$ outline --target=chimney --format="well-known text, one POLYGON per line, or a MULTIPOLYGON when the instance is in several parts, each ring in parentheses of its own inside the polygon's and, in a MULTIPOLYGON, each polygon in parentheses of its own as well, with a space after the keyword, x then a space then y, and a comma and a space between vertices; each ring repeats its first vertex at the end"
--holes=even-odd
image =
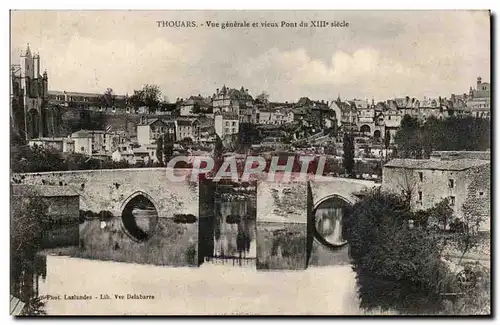
POLYGON ((216 93, 218 96, 219 92, 219 88, 216 89, 216 93))

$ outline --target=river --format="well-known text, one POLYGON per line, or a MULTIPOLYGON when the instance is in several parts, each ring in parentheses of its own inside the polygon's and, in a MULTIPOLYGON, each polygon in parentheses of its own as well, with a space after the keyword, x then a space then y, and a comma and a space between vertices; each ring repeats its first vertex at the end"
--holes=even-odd
POLYGON ((45 309, 48 315, 174 315, 278 314, 282 315, 310 314, 349 315, 362 313, 356 296, 354 274, 349 266, 311 267, 303 271, 269 272, 225 265, 204 264, 198 268, 183 267, 179 268, 89 260, 59 256, 47 256, 45 278, 39 277, 39 295, 59 295, 63 300, 48 300, 45 309), (126 298, 127 294, 153 295, 154 299, 116 299, 114 295, 122 295, 126 298), (64 296, 82 295, 92 296, 92 300, 64 300, 64 296), (100 299, 101 295, 107 295, 112 299, 100 299))

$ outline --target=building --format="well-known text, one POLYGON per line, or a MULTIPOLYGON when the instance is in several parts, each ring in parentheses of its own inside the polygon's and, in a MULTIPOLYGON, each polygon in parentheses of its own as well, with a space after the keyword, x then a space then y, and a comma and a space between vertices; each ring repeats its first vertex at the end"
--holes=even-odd
POLYGON ((49 248, 59 246, 75 246, 79 245, 80 196, 75 189, 60 183, 51 185, 33 185, 11 184, 11 193, 13 200, 17 200, 22 199, 29 200, 34 197, 39 198, 46 204, 47 208, 46 212, 50 226, 43 230, 42 235, 42 248, 49 248))
POLYGON ((46 104, 48 93, 48 78, 46 70, 42 74, 40 65, 41 61, 39 54, 32 54, 31 50, 28 43, 26 50, 20 54, 20 64, 14 64, 11 66, 10 77, 11 81, 10 88, 10 113, 11 123, 13 130, 26 140, 48 136, 55 136, 58 132, 58 126, 57 124, 59 112, 46 104))
POLYGON ((211 99, 202 97, 200 94, 197 96, 192 96, 185 100, 180 100, 178 104, 180 108, 180 116, 196 116, 202 113, 206 113, 211 111, 211 99))
POLYGON ((146 164, 152 162, 158 162, 157 153, 157 144, 150 144, 140 145, 134 142, 128 142, 120 145, 111 155, 111 159, 117 162, 124 161, 131 165, 142 163, 146 164))
POLYGON ((194 142, 199 143, 205 144, 214 142, 216 133, 214 123, 214 119, 210 118, 206 118, 200 117, 193 122, 193 130, 194 142))
POLYGON ((48 149, 48 148, 62 152, 68 153, 72 153, 75 151, 74 140, 68 137, 67 138, 63 137, 43 137, 30 140, 28 143, 31 147, 36 146, 48 149))
POLYGON ((233 113, 239 115, 240 108, 253 107, 253 97, 249 94, 248 90, 243 87, 239 90, 229 88, 224 85, 219 91, 218 87, 215 93, 212 98, 213 113, 233 113))
POLYGON ((196 120, 196 118, 179 118, 175 120, 176 128, 176 137, 177 141, 181 141, 184 140, 189 139, 192 141, 196 140, 195 139, 195 128, 194 123, 196 120))
POLYGON ((74 152, 90 156, 102 155, 109 156, 116 150, 120 143, 120 135, 114 132, 107 131, 101 130, 79 130, 81 131, 74 132, 71 136, 71 138, 74 142, 74 152))
POLYGON ((124 95, 117 95, 111 94, 108 99, 104 93, 97 93, 75 92, 66 91, 50 90, 47 97, 50 104, 55 105, 59 105, 65 107, 101 111, 106 110, 108 107, 110 112, 114 111, 118 108, 125 108, 127 102, 128 96, 124 95))
POLYGON ((164 135, 168 135, 172 141, 176 141, 176 123, 172 120, 167 120, 156 118, 149 119, 143 115, 140 122, 137 126, 137 140, 139 145, 147 145, 155 142, 160 137, 164 135))
POLYGON ((223 113, 214 115, 214 121, 215 131, 218 136, 222 139, 227 135, 231 135, 239 133, 239 118, 237 114, 233 113, 223 113))
POLYGON ((335 102, 334 111, 339 111, 341 116, 337 115, 338 120, 340 117, 340 124, 345 131, 358 131, 358 122, 357 118, 358 118, 356 106, 348 102, 342 101, 339 96, 335 102), (338 110, 337 109, 338 106, 338 110))
POLYGON ((476 89, 470 88, 469 93, 469 97, 467 101, 467 108, 471 116, 475 117, 484 118, 491 118, 491 100, 490 83, 482 82, 482 78, 478 76, 476 85, 476 89))
POLYGON ((435 159, 420 160, 412 159, 393 159, 383 166, 383 174, 382 189, 398 194, 411 197, 411 209, 416 210, 425 210, 433 207, 444 199, 448 199, 454 211, 454 216, 463 219, 465 214, 479 215, 486 221, 480 226, 484 230, 489 229, 491 189, 490 161, 478 159, 435 159))

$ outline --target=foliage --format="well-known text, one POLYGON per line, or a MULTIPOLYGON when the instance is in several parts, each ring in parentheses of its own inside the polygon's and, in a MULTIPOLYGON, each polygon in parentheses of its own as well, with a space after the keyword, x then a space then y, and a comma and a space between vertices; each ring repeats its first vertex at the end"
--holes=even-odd
POLYGON ((157 148, 156 149, 156 156, 160 165, 164 166, 163 153, 163 138, 161 135, 156 141, 157 148))
POLYGON ((98 159, 79 154, 64 155, 60 152, 54 149, 41 147, 36 145, 32 147, 28 146, 18 147, 17 151, 11 155, 11 171, 14 173, 23 173, 42 172, 55 171, 78 170, 107 169, 129 168, 133 167, 125 161, 116 162, 109 159, 98 159))
POLYGON ((401 126, 395 137, 394 141, 398 147, 398 151, 401 158, 417 158, 415 159, 428 158, 432 150, 485 150, 490 149, 490 121, 485 119, 471 117, 461 118, 452 117, 441 120, 431 117, 424 123, 420 123, 418 120, 407 115, 402 119, 401 126))
POLYGON ((27 303, 27 309, 29 313, 34 313, 42 310, 43 304, 41 306, 32 295, 34 294, 30 288, 30 282, 37 269, 36 258, 36 253, 40 248, 43 234, 50 222, 47 213, 48 206, 39 194, 27 189, 22 193, 16 193, 17 196, 11 200, 11 217, 10 240, 10 277, 11 293, 27 303))
POLYGON ((439 225, 441 226, 443 230, 446 230, 448 225, 453 219, 453 215, 454 211, 450 204, 449 198, 445 198, 434 206, 431 209, 427 210, 429 216, 438 221, 439 225))
POLYGON ((101 98, 101 105, 104 107, 112 107, 115 105, 116 97, 112 88, 107 88, 103 94, 101 98))
POLYGON ((57 150, 48 148, 46 149, 35 144, 33 147, 27 146, 18 147, 18 151, 11 155, 11 168, 12 172, 18 172, 22 173, 26 172, 45 171, 50 171, 65 170, 64 161, 60 154, 57 150))
POLYGON ((267 103, 269 99, 269 94, 265 91, 261 92, 257 97, 256 95, 256 99, 262 102, 263 103, 267 103))
POLYGON ((239 137, 240 137, 239 141, 241 145, 246 146, 250 146, 255 143, 260 143, 262 139, 257 128, 255 124, 249 123, 240 123, 239 128, 239 137))
POLYGON ((27 305, 25 310, 23 311, 24 315, 29 316, 42 316, 47 315, 45 308, 46 304, 45 298, 41 296, 31 299, 29 304, 27 305))
POLYGON ((172 138, 166 134, 161 135, 156 141, 157 146, 156 153, 157 158, 160 166, 164 166, 165 165, 169 162, 172 157, 174 153, 174 143, 172 138))
POLYGON ((491 270, 478 264, 474 265, 466 265, 466 269, 469 269, 473 275, 474 280, 471 287, 467 291, 465 295, 458 297, 458 299, 452 303, 446 304, 444 312, 445 314, 454 315, 487 315, 491 314, 491 270))
POLYGON ((391 135, 389 131, 386 131, 385 135, 384 140, 385 149, 388 149, 390 145, 391 141, 391 135))
POLYGON ((353 177, 355 176, 354 171, 354 151, 355 149, 354 138, 351 134, 345 133, 344 132, 343 143, 343 166, 346 172, 349 176, 349 177, 353 177))
POLYGON ((475 212, 469 205, 474 204, 469 201, 466 201, 463 206, 464 215, 463 220, 463 227, 459 227, 456 237, 455 237, 457 249, 461 252, 460 262, 461 262, 465 254, 470 251, 479 246, 480 242, 481 244, 482 237, 479 231, 480 226, 484 221, 484 217, 480 214, 475 212))
POLYGON ((71 133, 75 132, 79 130, 104 130, 106 126, 107 122, 107 118, 105 112, 99 112, 91 111, 87 109, 78 109, 79 118, 68 120, 65 121, 65 128, 71 133))
POLYGON ((143 106, 148 107, 149 113, 153 113, 157 111, 160 106, 161 100, 162 102, 161 95, 161 91, 159 86, 146 84, 141 90, 134 90, 134 94, 130 97, 129 102, 135 108, 136 112, 138 108, 143 106))
POLYGON ((376 190, 369 193, 351 208, 346 211, 345 224, 345 235, 350 244, 350 254, 355 273, 356 271, 362 308, 372 309, 395 310, 401 313, 417 314, 437 312, 441 307, 442 298, 440 294, 441 283, 448 273, 440 259, 442 246, 439 238, 431 235, 426 229, 421 227, 411 228, 408 221, 415 218, 410 211, 404 198, 376 190))

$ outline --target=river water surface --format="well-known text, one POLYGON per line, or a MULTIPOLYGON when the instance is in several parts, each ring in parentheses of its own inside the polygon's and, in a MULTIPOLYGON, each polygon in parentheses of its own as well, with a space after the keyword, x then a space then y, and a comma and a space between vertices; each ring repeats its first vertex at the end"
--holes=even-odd
POLYGON ((59 256, 47 256, 46 277, 38 279, 38 289, 40 295, 60 296, 61 300, 48 300, 45 309, 48 315, 167 315, 278 314, 282 315, 297 314, 319 314, 342 315, 362 314, 356 294, 354 273, 349 266, 312 267, 301 271, 280 271, 274 272, 258 271, 253 268, 236 267, 225 265, 204 264, 199 267, 183 267, 179 268, 89 260, 59 256), (154 299, 127 299, 128 294, 155 296, 154 299), (65 300, 64 294, 68 297, 73 295, 93 297, 89 300, 65 300), (117 299, 114 295, 123 295, 125 299, 117 299))

